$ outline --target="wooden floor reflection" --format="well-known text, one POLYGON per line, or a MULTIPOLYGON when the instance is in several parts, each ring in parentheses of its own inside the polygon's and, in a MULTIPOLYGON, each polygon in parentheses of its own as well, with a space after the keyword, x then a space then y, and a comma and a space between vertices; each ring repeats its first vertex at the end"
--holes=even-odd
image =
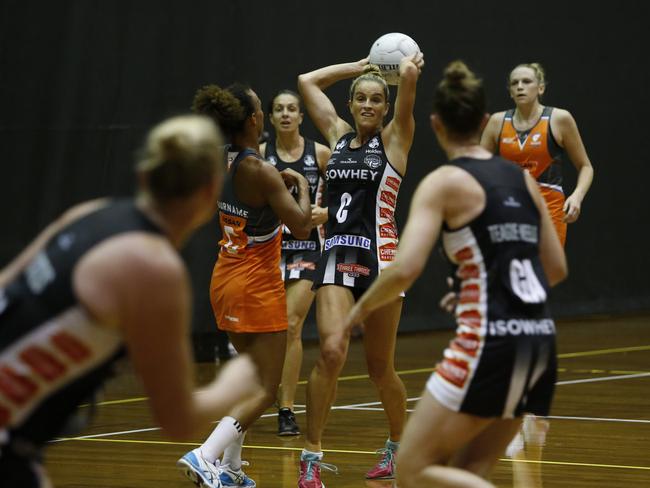
MULTIPOLYGON (((503 458, 497 465, 491 480, 499 487, 513 486, 513 465, 534 470, 540 469, 544 487, 650 487, 650 316, 625 317, 605 317, 558 322, 560 373, 550 427, 540 461, 519 461, 503 458)), ((183 443, 166 441, 155 427, 138 383, 126 371, 108 386, 104 403, 100 405, 93 423, 79 438, 54 443, 47 453, 47 467, 56 487, 82 488, 93 487, 128 488, 154 487, 187 488, 192 486, 175 467, 176 459, 202 442, 201 435, 183 443)), ((337 409, 332 412, 324 439, 325 461, 339 466, 339 475, 324 473, 324 481, 328 488, 368 487, 381 488, 393 486, 391 482, 365 481, 362 474, 376 462, 375 450, 383 445, 386 437, 386 423, 372 385, 366 376, 361 342, 354 342, 338 388, 337 409)), ((260 488, 284 488, 297 486, 298 456, 304 439, 276 437, 276 417, 271 411, 248 432, 243 457, 251 463, 246 470, 260 488)), ((419 397, 425 381, 451 335, 449 331, 401 335, 398 341, 397 365, 411 399, 419 397)), ((306 346, 302 378, 306 377, 317 353, 316 345, 306 346)), ((200 364, 200 381, 206 381, 214 372, 213 364, 200 364)), ((303 383, 298 390, 298 403, 303 403, 305 389, 303 383)), ((298 414, 298 421, 304 423, 304 414, 298 414)), ((213 427, 206 424, 205 435, 213 427)))

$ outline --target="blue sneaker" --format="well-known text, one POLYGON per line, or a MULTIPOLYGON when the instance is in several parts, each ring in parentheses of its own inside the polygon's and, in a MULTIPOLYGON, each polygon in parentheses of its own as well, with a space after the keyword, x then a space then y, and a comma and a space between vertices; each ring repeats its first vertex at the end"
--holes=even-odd
POLYGON ((256 485, 255 481, 248 477, 241 468, 238 470, 232 470, 229 465, 221 465, 219 468, 219 476, 220 486, 225 488, 232 487, 236 487, 255 488, 256 485))
POLYGON ((201 488, 223 488, 219 478, 219 469, 218 464, 212 463, 203 458, 200 448, 196 448, 183 456, 177 461, 176 466, 181 469, 187 478, 201 488))

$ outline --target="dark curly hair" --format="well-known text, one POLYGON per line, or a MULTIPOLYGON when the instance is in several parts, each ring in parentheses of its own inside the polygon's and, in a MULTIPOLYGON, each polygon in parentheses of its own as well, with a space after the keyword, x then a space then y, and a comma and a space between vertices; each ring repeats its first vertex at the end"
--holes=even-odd
POLYGON ((191 108, 193 112, 211 117, 227 135, 231 137, 236 134, 242 131, 246 119, 255 113, 255 109, 252 98, 249 93, 251 89, 249 86, 241 83, 235 83, 224 89, 214 84, 203 86, 195 94, 191 108))

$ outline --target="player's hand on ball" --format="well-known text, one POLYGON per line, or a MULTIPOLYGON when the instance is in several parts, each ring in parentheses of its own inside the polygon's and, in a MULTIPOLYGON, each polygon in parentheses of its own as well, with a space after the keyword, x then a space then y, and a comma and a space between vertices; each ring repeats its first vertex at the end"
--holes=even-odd
POLYGON ((403 73, 407 66, 413 64, 418 69, 418 73, 420 73, 424 65, 423 52, 418 52, 412 55, 406 56, 400 61, 400 73, 403 73))

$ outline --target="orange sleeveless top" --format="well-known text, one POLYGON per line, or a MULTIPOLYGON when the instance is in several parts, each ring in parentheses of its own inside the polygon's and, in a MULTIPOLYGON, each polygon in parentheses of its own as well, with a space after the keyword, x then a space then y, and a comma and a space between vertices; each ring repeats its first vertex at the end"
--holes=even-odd
POLYGON ((553 107, 544 107, 541 117, 532 129, 525 131, 517 131, 513 123, 514 109, 508 110, 505 115, 499 137, 497 150, 499 155, 508 160, 515 162, 523 168, 528 170, 541 186, 563 193, 561 165, 564 151, 557 143, 551 132, 550 121, 553 107))

